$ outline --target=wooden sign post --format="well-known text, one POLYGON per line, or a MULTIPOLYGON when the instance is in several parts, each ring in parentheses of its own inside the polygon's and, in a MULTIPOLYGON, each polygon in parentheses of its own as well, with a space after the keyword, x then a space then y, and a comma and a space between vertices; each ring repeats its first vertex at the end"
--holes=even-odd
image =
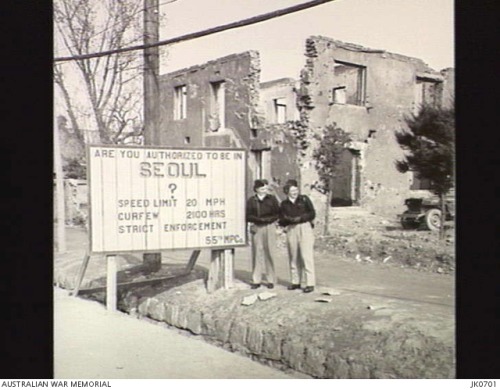
POLYGON ((211 252, 211 259, 207 282, 207 291, 210 293, 218 289, 228 289, 234 287, 234 248, 229 249, 213 250, 211 252))
POLYGON ((85 254, 83 261, 78 274, 72 294, 73 296, 77 296, 84 276, 86 269, 87 269, 90 258, 88 251, 85 254))
POLYGON ((236 249, 233 248, 224 250, 224 259, 223 266, 224 280, 223 289, 228 289, 234 287, 234 253, 236 249))
POLYGON ((107 273, 106 296, 106 306, 108 311, 116 311, 117 307, 117 260, 115 255, 106 255, 107 263, 107 273))

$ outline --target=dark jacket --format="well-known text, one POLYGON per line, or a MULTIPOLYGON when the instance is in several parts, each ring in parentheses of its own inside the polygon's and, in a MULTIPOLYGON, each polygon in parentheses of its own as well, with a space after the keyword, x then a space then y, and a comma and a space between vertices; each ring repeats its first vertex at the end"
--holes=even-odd
POLYGON ((251 222, 257 225, 264 225, 275 222, 279 217, 279 203, 275 196, 267 195, 261 200, 258 199, 257 195, 254 195, 247 200, 246 211, 246 218, 247 222, 251 222))
POLYGON ((314 207, 311 201, 308 196, 304 195, 299 195, 294 204, 287 198, 281 202, 280 209, 280 213, 279 224, 282 226, 287 226, 289 225, 307 222, 312 222, 316 216, 314 207))

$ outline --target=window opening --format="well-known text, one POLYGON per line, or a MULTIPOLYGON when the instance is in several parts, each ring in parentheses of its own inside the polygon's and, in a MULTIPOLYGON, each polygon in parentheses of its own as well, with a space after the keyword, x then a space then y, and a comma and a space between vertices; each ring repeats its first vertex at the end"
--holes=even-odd
POLYGON ((254 156, 256 161, 256 166, 255 179, 261 179, 262 177, 262 151, 258 150, 255 150, 251 152, 254 156))
POLYGON ((274 104, 274 109, 275 123, 284 123, 286 122, 287 114, 287 107, 286 102, 284 98, 278 98, 273 100, 274 104))
POLYGON ((435 105, 439 104, 442 85, 441 81, 436 81, 417 78, 415 88, 415 98, 414 113, 417 114, 422 105, 435 105))
POLYGON ((174 120, 186 119, 187 115, 187 86, 185 85, 175 87, 174 92, 174 120))
POLYGON ((346 104, 346 86, 342 86, 340 87, 333 88, 332 93, 332 102, 335 104, 346 104))
POLYGON ((256 163, 255 179, 269 179, 271 176, 271 151, 266 149, 267 150, 253 150, 252 153, 254 155, 256 163))
POLYGON ((365 105, 366 101, 366 67, 339 61, 335 61, 334 69, 334 73, 336 85, 332 91, 332 102, 338 104, 365 105))
POLYGON ((211 84, 211 116, 210 114, 211 125, 210 127, 212 131, 216 131, 220 128, 225 128, 225 82, 223 81, 209 83, 211 84))

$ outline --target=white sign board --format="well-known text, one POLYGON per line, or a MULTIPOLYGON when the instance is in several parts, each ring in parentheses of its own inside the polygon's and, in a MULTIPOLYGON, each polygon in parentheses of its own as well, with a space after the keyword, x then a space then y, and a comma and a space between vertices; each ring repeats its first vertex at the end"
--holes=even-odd
POLYGON ((239 149, 177 149, 154 147, 89 146, 87 151, 90 212, 90 252, 95 253, 142 252, 175 249, 225 248, 246 245, 245 198, 245 179, 246 151, 239 149))

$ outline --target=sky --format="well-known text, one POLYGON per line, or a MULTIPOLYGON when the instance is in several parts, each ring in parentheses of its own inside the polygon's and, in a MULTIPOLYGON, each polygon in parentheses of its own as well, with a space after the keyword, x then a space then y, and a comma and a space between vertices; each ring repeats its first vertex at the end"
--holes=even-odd
MULTIPOLYGON (((260 81, 267 81, 283 77, 297 78, 305 62, 304 49, 306 37, 313 35, 321 35, 375 49, 380 49, 421 59, 436 70, 454 66, 454 0, 336 0, 309 9, 256 24, 172 45, 162 51, 168 53, 162 57, 160 73, 165 73, 193 65, 203 63, 229 54, 252 50, 260 51, 262 72, 260 81)), ((159 0, 161 15, 160 40, 166 39, 243 19, 275 10, 306 2, 306 0, 176 0, 159 0)))
MULTIPOLYGON (((161 49, 160 72, 162 74, 219 58, 230 54, 253 50, 259 51, 261 62, 261 82, 287 77, 298 79, 305 62, 304 52, 306 38, 313 35, 321 35, 342 41, 422 59, 432 68, 436 70, 454 66, 454 0, 335 0, 325 4, 263 22, 164 47, 161 49)), ((160 40, 171 38, 240 20, 309 1, 309 0, 160 0, 160 40)), ((81 82, 74 72, 68 69, 67 78, 71 80, 71 90, 73 97, 80 96, 81 82)), ((91 115, 81 117, 85 127, 96 128, 91 115)), ((56 44, 56 55, 68 55, 61 42, 56 44)), ((64 114, 64 105, 55 104, 57 114, 64 114)), ((60 91, 55 88, 55 103, 61 103, 60 91)), ((142 12, 136 16, 142 19, 142 12)))

